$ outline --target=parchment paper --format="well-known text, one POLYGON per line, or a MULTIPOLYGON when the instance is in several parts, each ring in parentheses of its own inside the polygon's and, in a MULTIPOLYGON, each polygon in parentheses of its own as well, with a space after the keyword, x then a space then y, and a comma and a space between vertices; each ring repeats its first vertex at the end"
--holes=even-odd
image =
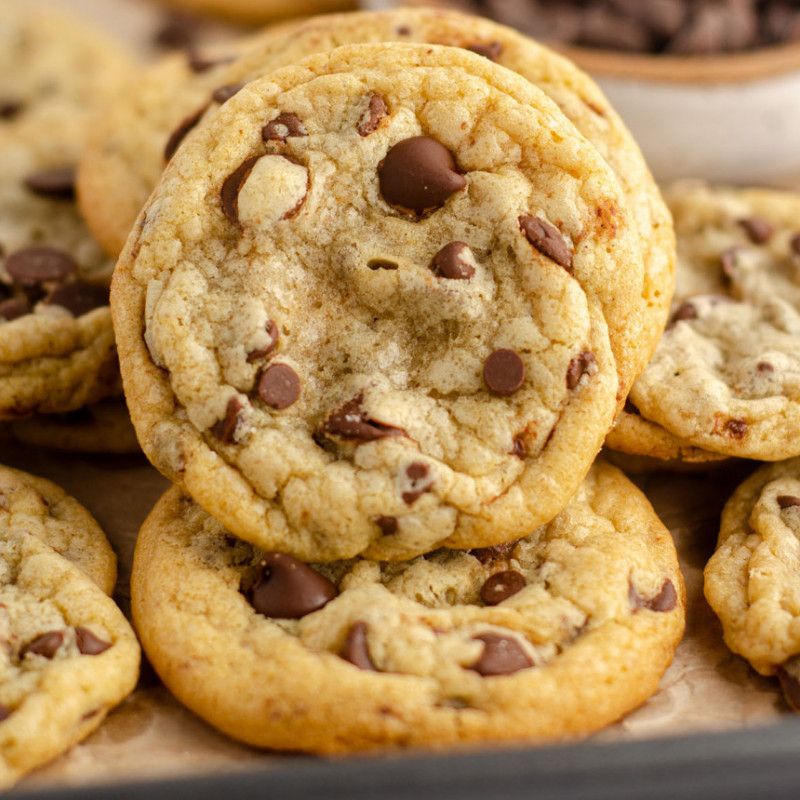
MULTIPOLYGON (((775 682, 756 675, 744 661, 729 653, 722 640, 719 624, 702 596, 702 570, 714 547, 720 508, 749 468, 739 466, 732 471, 685 475, 653 474, 636 478, 673 534, 680 553, 688 592, 688 632, 656 696, 628 717, 595 737, 599 741, 626 740, 764 725, 788 713, 775 682)), ((166 776, 194 775, 255 764, 296 764, 300 769, 307 759, 261 753, 224 738, 180 706, 158 682, 151 670, 145 668, 139 688, 90 738, 22 783, 23 788, 84 785, 94 782, 166 776)), ((86 457, 62 455, 0 441, 0 462, 52 479, 85 504, 106 530, 119 556, 121 576, 116 598, 127 611, 130 564, 137 528, 167 484, 141 457, 86 457)), ((143 0, 40 0, 82 13, 120 36, 120 42, 144 55, 150 52, 150 36, 161 18, 155 8, 143 0)), ((221 30, 215 27, 209 34, 217 39, 221 30)))

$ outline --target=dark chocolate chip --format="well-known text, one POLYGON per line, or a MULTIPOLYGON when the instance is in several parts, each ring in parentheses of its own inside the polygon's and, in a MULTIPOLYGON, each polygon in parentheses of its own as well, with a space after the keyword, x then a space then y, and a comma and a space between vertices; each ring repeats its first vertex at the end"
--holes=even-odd
POLYGON ((6 271, 14 282, 22 286, 35 286, 45 282, 62 281, 77 272, 78 267, 76 262, 68 253, 54 248, 43 246, 33 246, 16 251, 7 258, 5 266, 6 271))
POLYGON ((788 495, 779 495, 776 499, 781 510, 785 509, 800 506, 800 497, 788 495))
POLYGON ((525 442, 524 435, 521 434, 514 437, 512 444, 511 454, 521 459, 525 459, 527 455, 527 450, 525 442))
POLYGON ((199 123, 208 108, 208 103, 182 120, 172 133, 168 139, 164 149, 164 157, 165 161, 171 160, 180 145, 186 137, 199 123))
POLYGON ((568 367, 566 377, 566 383, 569 390, 573 390, 578 387, 583 376, 589 374, 597 363, 594 356, 591 352, 585 351, 570 360, 568 367))
POLYGON ((525 376, 525 369, 523 361, 515 351, 508 349, 500 349, 495 351, 485 360, 483 371, 483 378, 488 388, 495 394, 502 396, 510 396, 520 389, 524 382, 525 376))
POLYGON ((226 444, 234 443, 237 430, 241 422, 240 412, 244 409, 244 405, 238 397, 234 396, 227 403, 225 416, 216 423, 211 429, 212 434, 219 440, 226 444))
POLYGON ((99 655, 107 650, 111 647, 111 643, 104 641, 87 628, 80 626, 75 628, 76 642, 80 653, 84 655, 93 656, 99 655))
POLYGON ((370 656, 368 646, 368 627, 366 623, 360 621, 352 624, 349 629, 342 649, 339 654, 344 659, 360 669, 370 671, 377 671, 375 666, 370 656))
POLYGON ((276 117, 265 125, 262 130, 262 137, 265 142, 274 141, 285 142, 287 138, 294 137, 303 137, 307 136, 307 132, 301 120, 294 113, 281 113, 276 117))
POLYGON ((337 596, 338 590, 332 582, 304 563, 288 555, 277 553, 265 553, 258 567, 258 574, 247 595, 250 603, 257 612, 269 617, 289 619, 299 619, 323 607, 337 596))
POLYGON ((411 505, 424 494, 431 491, 433 486, 433 481, 430 477, 430 469, 427 464, 420 462, 412 462, 405 470, 406 477, 412 483, 408 490, 402 493, 402 499, 406 504, 411 505))
POLYGON ((502 44, 496 41, 485 43, 474 43, 465 47, 467 49, 492 61, 497 61, 501 54, 503 49, 502 44))
POLYGON ((724 281, 730 281, 735 277, 737 257, 741 249, 739 246, 733 246, 723 251, 720 257, 720 264, 724 281))
POLYGON ((235 60, 233 56, 227 56, 211 58, 204 56, 196 51, 190 51, 188 55, 188 65, 192 72, 199 74, 207 71, 217 66, 228 64, 235 60))
POLYGON ((226 217, 234 224, 238 224, 238 200, 239 192, 252 171, 256 163, 260 160, 261 156, 254 156, 246 160, 232 173, 228 177, 224 182, 220 193, 223 211, 226 217))
POLYGON ((12 709, 4 704, 0 704, 0 723, 10 717, 12 713, 12 709))
POLYGON ((726 421, 725 426, 724 425, 726 431, 732 438, 739 439, 744 438, 747 432, 747 424, 745 420, 732 418, 726 421))
POLYGON ((374 271, 381 270, 396 271, 400 266, 395 262, 384 259, 372 259, 367 262, 368 268, 374 271))
POLYGON ((495 606, 524 589, 527 583, 523 575, 513 569, 492 574, 484 583, 480 591, 481 598, 486 605, 495 606))
POLYGON ((63 307, 77 317, 83 316, 93 310, 109 305, 109 291, 107 287, 97 286, 79 281, 74 281, 57 287, 47 295, 44 302, 49 305, 63 307))
POLYGON ((757 363, 756 367, 756 371, 761 374, 769 374, 774 372, 774 367, 771 363, 762 361, 757 363))
POLYGON ((800 681, 785 666, 778 668, 777 676, 786 701, 790 708, 795 711, 800 711, 800 681))
POLYGON ((477 634, 473 639, 483 642, 484 646, 482 656, 469 668, 482 676, 487 677, 509 675, 534 666, 532 661, 515 638, 494 633, 477 634))
POLYGON ((27 298, 23 297, 17 297, 0 301, 0 318, 8 321, 12 321, 28 314, 31 310, 27 298))
POLYGON ((640 595, 631 583, 629 586, 629 602, 632 610, 647 609, 656 612, 667 612, 673 610, 677 604, 677 593, 671 580, 667 579, 663 583, 661 588, 657 594, 651 598, 645 598, 640 595))
POLYGON ((62 631, 50 631, 35 638, 26 644, 20 651, 20 659, 24 658, 27 654, 33 654, 41 656, 51 660, 62 645, 64 636, 62 631))
POLYGON ((800 233, 797 233, 791 238, 790 243, 791 248, 794 253, 800 255, 800 233))
POLYGON ((262 374, 258 383, 258 393, 265 404, 274 409, 281 410, 287 408, 295 403, 301 394, 301 384, 300 379, 294 370, 287 364, 277 363, 269 366, 262 374))
POLYGON ((371 134, 377 130, 381 122, 388 114, 388 106, 384 97, 378 94, 371 94, 367 108, 357 124, 357 131, 360 136, 365 137, 371 134))
POLYGON ((7 120, 11 120, 18 116, 25 106, 20 100, 6 99, 4 100, 0 100, 0 119, 7 120))
POLYGON ((774 229, 773 225, 763 218, 756 217, 743 218, 737 221, 749 238, 755 244, 766 244, 774 234, 774 229))
POLYGON ((471 250, 465 242, 453 241, 446 245, 436 253, 431 263, 430 268, 437 276, 448 279, 458 280, 469 279, 475 274, 475 260, 471 250))
POLYGON ((231 97, 235 96, 243 87, 245 83, 237 83, 229 84, 218 87, 212 94, 212 100, 221 105, 228 101, 231 97))
POLYGON ((566 242, 557 228, 542 218, 530 215, 521 215, 518 220, 521 230, 527 239, 534 248, 560 266, 571 272, 573 267, 573 253, 571 248, 566 242))
POLYGON ((406 436, 405 431, 394 426, 369 418, 362 405, 363 396, 359 395, 331 413, 321 428, 321 434, 335 436, 345 439, 367 442, 383 438, 397 436, 406 436))
POLYGON ((472 549, 468 552, 480 561, 484 565, 493 563, 497 561, 504 561, 509 559, 517 544, 517 541, 499 544, 489 547, 472 549))
POLYGON ((375 523, 381 531, 382 535, 388 536, 396 534, 398 530, 398 520, 392 516, 380 516, 375 519, 375 523))
POLYGON ((401 25, 396 28, 396 34, 400 36, 410 36, 412 32, 410 27, 407 25, 401 25))
POLYGON ((378 175, 381 194, 388 204, 412 211, 419 215, 443 206, 451 195, 463 189, 468 184, 463 175, 459 173, 452 153, 437 140, 427 136, 415 136, 401 141, 392 146, 378 167, 378 175))
POLYGON ((76 171, 74 166, 38 171, 27 176, 24 181, 24 185, 28 190, 36 195, 52 199, 71 200, 75 198, 75 177, 76 171))
POLYGON ((279 331, 278 327, 274 321, 270 320, 266 325, 266 329, 270 339, 269 344, 264 347, 252 351, 248 353, 247 358, 248 363, 252 363, 265 357, 275 349, 279 340, 279 331))
POLYGON ((636 416, 642 416, 639 410, 633 402, 628 398, 627 398, 624 405, 624 409, 625 413, 630 414, 636 416))

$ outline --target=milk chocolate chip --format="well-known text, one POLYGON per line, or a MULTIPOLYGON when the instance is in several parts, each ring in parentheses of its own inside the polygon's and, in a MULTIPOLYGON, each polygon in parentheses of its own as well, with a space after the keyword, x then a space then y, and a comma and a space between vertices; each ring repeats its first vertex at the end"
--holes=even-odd
POLYGON ((17 297, 0 301, 0 319, 7 321, 12 321, 30 313, 30 307, 27 298, 23 297, 17 297))
POLYGON ((362 406, 363 396, 359 395, 339 408, 332 412, 321 428, 321 434, 335 436, 345 439, 367 442, 383 438, 395 436, 406 436, 406 432, 401 429, 370 418, 362 406))
POLYGON ((493 352, 485 361, 483 371, 484 380, 488 388, 495 394, 502 396, 508 396, 512 395, 523 385, 525 377, 525 368, 521 358, 515 351, 508 349, 500 349, 493 352))
POLYGON ((221 419, 212 427, 211 431, 217 439, 226 444, 230 444, 234 442, 237 429, 241 421, 240 414, 244 407, 243 404, 238 397, 234 396, 227 403, 225 416, 221 419))
POLYGON ((454 241, 446 245, 435 254, 430 266, 431 270, 439 277, 455 280, 465 280, 474 276, 476 262, 473 254, 466 242, 454 241))
POLYGON ((509 675, 534 666, 532 661, 515 638, 494 633, 486 633, 472 637, 476 640, 484 643, 483 655, 469 668, 485 677, 509 675))
POLYGON ((208 103, 183 119, 174 130, 168 139, 164 149, 164 157, 165 161, 170 161, 185 138, 198 124, 204 115, 208 108, 208 103))
POLYGON ((276 348, 279 340, 279 331, 278 327, 274 321, 270 320, 266 324, 266 329, 269 339, 268 344, 264 347, 249 352, 247 356, 248 363, 252 363, 265 357, 276 348))
POLYGON ((307 136, 307 131, 299 118, 294 113, 281 113, 276 117, 265 125, 262 130, 262 137, 265 142, 274 141, 285 142, 287 138, 294 137, 303 137, 307 136))
POLYGON ((65 308, 75 317, 83 316, 93 310, 109 305, 109 291, 107 287, 97 286, 79 281, 74 281, 57 287, 49 293, 44 302, 49 305, 53 305, 65 308))
POLYGON ((412 505, 424 494, 431 491, 434 483, 430 475, 430 468, 425 464, 421 462, 413 462, 405 469, 405 475, 409 483, 408 488, 402 494, 403 501, 408 505, 412 505))
POLYGON ((24 109, 24 105, 20 100, 6 99, 4 100, 0 100, 0 119, 6 120, 10 120, 16 117, 24 109))
POLYGON ((352 624, 348 631, 344 644, 339 655, 344 659, 360 669, 368 671, 377 671, 375 666, 370 656, 368 648, 368 625, 364 622, 360 621, 352 624))
POLYGON ((375 523, 381 531, 382 535, 387 536, 396 534, 398 529, 398 520, 392 516, 380 516, 375 519, 375 523))
POLYGON ((221 199, 223 211, 225 215, 233 224, 239 224, 238 205, 238 199, 240 190, 251 173, 256 163, 260 160, 261 156, 255 156, 246 160, 224 181, 221 191, 221 199))
POLYGON ((800 497, 789 495, 779 495, 776 499, 779 506, 781 510, 790 508, 800 506, 800 497))
POLYGON ((486 58, 491 61, 497 61, 501 54, 503 49, 501 43, 496 41, 485 43, 476 43, 466 46, 466 49, 486 58))
POLYGON ((296 402, 301 392, 301 382, 295 371, 287 364, 279 363, 270 365, 262 374, 258 384, 258 394, 265 403, 272 408, 279 410, 287 408, 296 402))
POLYGON ((388 114, 388 107, 384 98, 378 94, 374 94, 370 96, 367 108, 357 124, 357 131, 360 136, 365 137, 376 131, 382 121, 388 114))
POLYGON ((6 271, 15 282, 22 286, 31 287, 44 282, 57 281, 62 281, 77 272, 78 266, 74 259, 66 252, 45 246, 33 246, 16 251, 7 258, 5 266, 6 271))
POLYGON ((521 230, 527 239, 534 248, 560 266, 571 272, 573 267, 573 253, 571 247, 566 242, 557 228, 542 218, 530 215, 521 215, 518 220, 521 230))
POLYGON ((212 100, 221 105, 234 96, 243 88, 244 84, 242 83, 234 83, 218 87, 212 94, 212 100))
POLYGON ((590 352, 584 351, 570 361, 568 366, 566 378, 566 383, 569 390, 573 390, 578 387, 583 376, 591 374, 597 364, 594 355, 590 352))
POLYGON ((80 653, 84 655, 94 656, 103 653, 111 647, 110 643, 103 640, 94 634, 87 628, 80 626, 75 628, 76 642, 80 653))
POLYGON ((769 241, 774 233, 774 227, 765 219, 758 217, 750 217, 737 220, 739 224, 754 244, 764 244, 769 241))
POLYGON ((24 183, 27 189, 37 195, 51 199, 72 200, 75 196, 75 166, 38 171, 26 177, 24 183))
POLYGON ((63 643, 63 632, 59 631, 50 631, 35 638, 25 645, 20 652, 20 659, 24 658, 27 654, 33 654, 41 656, 48 659, 52 659, 63 643))
POLYGON ((643 608, 657 612, 666 612, 671 611, 677 606, 677 593, 671 580, 667 579, 663 583, 661 588, 657 594, 651 598, 645 598, 640 595, 631 583, 629 586, 629 602, 632 610, 635 611, 643 608))
POLYGON ((514 570, 506 570, 494 574, 485 581, 480 591, 481 598, 486 605, 494 606, 499 604, 520 591, 528 584, 522 574, 514 570))
POLYGON ((517 541, 497 545, 490 547, 473 549, 468 552, 485 565, 500 561, 508 560, 517 544, 517 541))

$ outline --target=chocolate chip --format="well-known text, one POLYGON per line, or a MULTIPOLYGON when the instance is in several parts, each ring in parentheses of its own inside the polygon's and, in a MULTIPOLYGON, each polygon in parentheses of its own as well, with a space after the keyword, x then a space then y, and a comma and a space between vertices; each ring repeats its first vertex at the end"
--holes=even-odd
POLYGON ((466 242, 454 241, 446 245, 436 253, 431 263, 430 268, 437 276, 448 279, 458 280, 469 279, 475 274, 475 257, 466 242))
POLYGON ((754 244, 764 244, 770 240, 774 233, 774 226, 764 219, 759 217, 752 217, 748 218, 742 218, 737 221, 754 244))
POLYGON ((500 544, 494 546, 469 550, 468 553, 478 559, 481 563, 485 565, 493 563, 497 561, 504 561, 509 559, 518 542, 514 541, 500 544))
POLYGON ((323 607, 337 596, 338 590, 332 582, 301 561, 291 556, 278 553, 265 553, 258 567, 258 575, 248 593, 248 600, 256 611, 264 616, 288 619, 299 619, 323 607))
POLYGON ((433 481, 430 477, 430 469, 427 464, 420 462, 413 462, 405 469, 405 474, 410 484, 409 488, 402 493, 402 499, 406 504, 411 505, 424 494, 431 491, 433 486, 433 481))
POLYGON ((272 408, 279 410, 287 408, 296 402, 301 392, 301 382, 295 371, 287 364, 279 363, 270 365, 262 374, 258 384, 258 394, 265 403, 272 408))
POLYGON ((401 25, 396 28, 396 34, 400 36, 410 36, 412 32, 410 27, 407 25, 401 25))
POLYGON ((508 675, 532 667, 533 663, 516 639, 511 637, 493 633, 484 633, 472 638, 483 643, 484 647, 481 657, 469 668, 484 677, 508 675))
POLYGON ((218 87, 212 94, 212 100, 221 105, 228 101, 232 97, 236 95, 244 86, 245 84, 240 82, 240 83, 229 84, 218 87))
POLYGON ((570 360, 568 367, 566 377, 566 383, 569 390, 573 390, 578 387, 584 375, 590 374, 596 366, 596 361, 594 356, 591 352, 585 351, 570 360))
POLYGON ((388 204, 412 211, 419 215, 440 208, 452 194, 463 189, 467 183, 463 175, 458 172, 455 160, 451 152, 437 140, 427 136, 415 136, 401 141, 392 146, 378 167, 378 175, 381 194, 388 204))
POLYGON ((33 246, 16 251, 7 258, 5 266, 6 271, 15 282, 22 286, 35 286, 44 282, 55 281, 62 281, 77 272, 78 266, 74 259, 66 252, 45 246, 33 246))
POLYGON ((162 23, 152 36, 153 45, 166 49, 189 49, 193 44, 197 34, 198 20, 192 16, 181 12, 170 12, 165 15, 162 23))
POLYGON ((189 133, 197 126, 209 107, 207 104, 183 119, 172 133, 168 139, 164 149, 164 157, 165 161, 171 160, 180 145, 189 133))
POLYGON ((215 67, 231 63, 235 60, 233 56, 228 56, 212 58, 206 57, 196 51, 190 51, 188 55, 188 65, 192 72, 199 74, 207 71, 215 67))
POLYGON ((368 632, 368 627, 366 623, 360 621, 352 624, 349 629, 342 649, 339 654, 344 659, 360 669, 370 671, 377 671, 369 653, 367 636, 368 632))
POLYGON ((395 262, 383 259, 372 259, 367 262, 368 268, 374 271, 381 270, 396 271, 400 266, 395 262))
POLYGON ((25 187, 34 194, 51 199, 72 200, 75 196, 75 175, 76 171, 74 166, 44 170, 28 175, 24 181, 25 187))
POLYGON ((232 173, 228 177, 224 182, 220 193, 223 211, 226 217, 234 224, 238 224, 238 200, 239 192, 252 171, 256 163, 260 160, 261 156, 256 156, 247 159, 232 173))
POLYGON ((266 346, 249 352, 247 356, 248 363, 252 363, 265 357, 275 349, 279 340, 279 331, 278 327, 274 321, 271 320, 267 322, 266 328, 270 341, 266 346))
POLYGON ((465 47, 467 49, 492 61, 497 61, 501 54, 503 48, 501 43, 496 41, 486 43, 474 43, 465 47))
POLYGON ((97 286, 79 281, 74 281, 57 287, 48 294, 44 301, 47 304, 62 307, 70 312, 76 317, 80 317, 98 308, 109 306, 109 291, 107 287, 97 286))
POLYGON ((684 301, 676 310, 672 316, 671 321, 671 325, 673 325, 680 321, 690 320, 698 318, 698 313, 697 309, 691 301, 684 301))
POLYGON ((640 595, 631 583, 629 586, 629 602, 632 610, 635 611, 643 608, 657 612, 667 612, 672 610, 676 607, 677 601, 677 593, 671 580, 667 579, 663 583, 661 588, 655 596, 651 598, 645 598, 640 595))
POLYGON ((767 362, 758 362, 756 366, 756 371, 761 374, 770 374, 774 372, 774 367, 771 363, 767 362))
POLYGON ((527 584, 526 580, 523 575, 513 569, 492 574, 484 583, 480 591, 481 598, 486 605, 495 606, 521 591, 527 584))
POLYGON ((624 409, 625 413, 630 414, 636 416, 642 416, 639 410, 629 398, 625 400, 624 409))
POLYGON ((515 351, 508 349, 500 349, 493 352, 485 361, 483 371, 483 378, 488 388, 495 394, 502 396, 509 396, 515 393, 523 385, 525 377, 525 368, 521 358, 515 351))
POLYGON ((794 507, 800 506, 800 497, 788 495, 779 495, 776 499, 779 506, 781 510, 794 507))
POLYGON ((59 631, 50 631, 35 638, 25 645, 20 651, 20 659, 22 659, 28 654, 33 654, 41 656, 51 660, 63 643, 63 632, 59 631))
POLYGON ((7 120, 14 119, 23 110, 24 105, 21 101, 10 99, 0 100, 0 119, 7 120))
MULTIPOLYGON (((795 711, 800 711, 800 682, 796 676, 790 672, 785 664, 777 670, 777 676, 786 701, 790 708, 795 711)), ((791 667, 793 662, 787 662, 791 667)))
POLYGON ((732 438, 739 439, 744 438, 747 432, 747 424, 745 420, 732 418, 726 421, 725 426, 725 430, 732 438))
POLYGON ((380 516, 375 519, 375 523, 381 531, 382 535, 387 536, 396 534, 398 530, 398 520, 392 516, 380 516))
POLYGON ((510 454, 515 456, 521 459, 525 459, 527 455, 527 451, 524 436, 521 434, 514 437, 510 454))
POLYGON ((307 132, 301 120, 294 113, 281 113, 276 117, 265 125, 262 130, 262 137, 265 142, 274 141, 285 142, 287 138, 294 137, 303 137, 307 136, 307 132))
POLYGON ((371 94, 367 108, 357 124, 357 131, 360 136, 365 137, 376 131, 382 121, 388 114, 388 106, 384 97, 378 94, 371 94))
POLYGON ((23 297, 15 297, 0 302, 0 318, 8 321, 12 321, 30 313, 30 307, 27 298, 23 297))
POLYGON ((227 403, 225 416, 216 423, 211 429, 212 434, 219 440, 226 444, 234 443, 237 430, 241 422, 240 412, 244 409, 244 405, 238 397, 232 396, 227 403))
POLYGON ((370 418, 362 407, 364 396, 360 395, 332 412, 321 428, 321 434, 335 436, 345 439, 368 442, 387 437, 406 436, 406 432, 401 429, 370 418))
POLYGON ((739 246, 734 246, 724 250, 720 256, 720 264, 723 276, 726 281, 730 281, 735 277, 737 257, 741 249, 739 246))
POLYGON ((800 233, 796 233, 791 239, 790 242, 790 246, 792 250, 795 254, 800 255, 800 233))
POLYGON ((107 650, 111 647, 110 643, 101 639, 93 633, 87 628, 80 626, 75 628, 76 640, 79 652, 84 655, 93 656, 99 655, 107 650))
POLYGON ((566 242, 557 228, 542 218, 530 215, 523 215, 518 218, 520 227, 530 244, 540 252, 571 273, 573 266, 573 253, 571 248, 566 242))
POLYGON ((4 704, 0 704, 0 723, 10 717, 12 713, 12 709, 4 704))

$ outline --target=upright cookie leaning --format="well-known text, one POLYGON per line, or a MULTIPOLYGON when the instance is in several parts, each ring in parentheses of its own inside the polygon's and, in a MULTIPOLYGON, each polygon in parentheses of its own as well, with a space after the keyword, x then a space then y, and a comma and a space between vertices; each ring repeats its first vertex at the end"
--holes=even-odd
POLYGON ((586 734, 618 718, 653 694, 684 632, 684 593, 672 539, 642 494, 617 470, 602 463, 595 466, 569 506, 553 522, 511 545, 468 552, 442 550, 405 563, 380 563, 362 559, 311 566, 277 553, 261 553, 225 534, 224 529, 175 488, 162 498, 140 532, 133 567, 132 597, 135 622, 147 654, 170 690, 194 711, 231 736, 261 747, 326 752, 489 740, 530 740, 586 734))
POLYGON ((384 44, 342 47, 251 83, 228 101, 175 155, 115 270, 112 303, 128 403, 143 448, 154 464, 238 535, 261 546, 312 560, 331 560, 364 552, 375 558, 404 558, 443 544, 468 548, 513 539, 557 515, 580 483, 610 426, 617 403, 618 369, 638 356, 628 349, 631 327, 641 326, 642 270, 638 242, 618 185, 606 163, 541 92, 518 76, 460 48, 384 44))

